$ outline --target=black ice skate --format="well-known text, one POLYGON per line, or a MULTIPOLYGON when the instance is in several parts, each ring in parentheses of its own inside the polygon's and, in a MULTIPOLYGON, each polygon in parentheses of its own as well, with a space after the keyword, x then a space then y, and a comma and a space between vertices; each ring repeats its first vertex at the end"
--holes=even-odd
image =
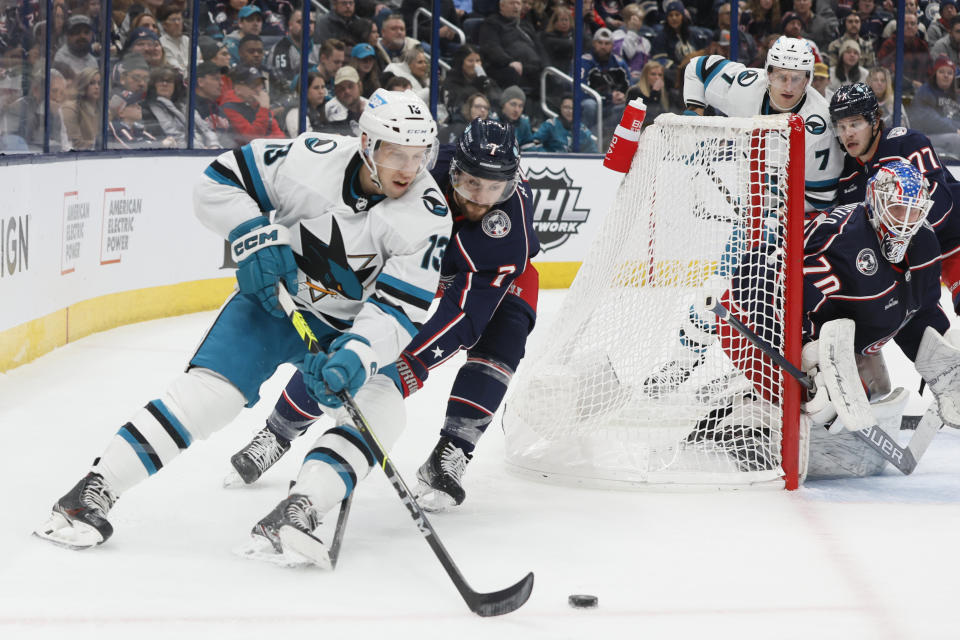
POLYGON ((445 436, 442 436, 425 463, 417 471, 418 486, 416 498, 419 505, 426 511, 442 511, 459 505, 465 500, 465 491, 462 486, 462 478, 472 455, 465 452, 445 436))
POLYGON ((657 398, 676 391, 682 384, 688 380, 694 369, 703 363, 704 356, 700 354, 691 352, 673 360, 666 362, 646 378, 643 383, 643 390, 650 397, 657 398))
MULTIPOLYGON (((251 484, 257 481, 265 471, 274 465, 291 447, 290 441, 277 436, 269 427, 265 427, 258 432, 248 444, 230 458, 230 462, 240 479, 246 484, 251 484)), ((225 485, 232 486, 236 484, 235 478, 229 477, 225 481, 225 485)))
POLYGON ((35 531, 34 535, 63 547, 78 550, 91 548, 105 542, 113 534, 113 527, 105 518, 118 498, 111 490, 100 474, 90 472, 72 489, 55 504, 51 516, 46 523, 35 531))
POLYGON ((292 494, 281 502, 266 516, 255 525, 251 533, 254 538, 259 538, 269 542, 276 554, 281 554, 287 559, 276 563, 291 566, 302 564, 304 560, 324 568, 332 568, 328 547, 313 533, 321 524, 321 515, 306 495, 292 494))

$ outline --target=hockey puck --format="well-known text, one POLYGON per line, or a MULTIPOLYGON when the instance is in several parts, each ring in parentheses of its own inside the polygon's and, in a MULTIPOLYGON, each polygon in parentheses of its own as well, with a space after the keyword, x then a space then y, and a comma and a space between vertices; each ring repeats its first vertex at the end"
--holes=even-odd
POLYGON ((571 607, 578 608, 594 608, 598 606, 598 600, 597 596, 584 594, 573 594, 568 597, 568 602, 571 607))

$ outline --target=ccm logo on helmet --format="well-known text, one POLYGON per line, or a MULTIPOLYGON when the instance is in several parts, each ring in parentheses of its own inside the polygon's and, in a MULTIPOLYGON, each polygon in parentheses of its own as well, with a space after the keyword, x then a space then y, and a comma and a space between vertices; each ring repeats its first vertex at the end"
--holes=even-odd
POLYGON ((275 229, 269 232, 263 232, 257 235, 252 235, 241 240, 232 245, 234 257, 238 259, 246 252, 271 244, 276 244, 279 240, 278 231, 275 229))

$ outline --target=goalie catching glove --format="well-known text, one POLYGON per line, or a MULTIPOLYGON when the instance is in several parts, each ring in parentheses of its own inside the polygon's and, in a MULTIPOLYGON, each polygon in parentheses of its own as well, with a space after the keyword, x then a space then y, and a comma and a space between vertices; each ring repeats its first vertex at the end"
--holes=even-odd
POLYGON ((949 329, 945 335, 940 335, 933 327, 926 327, 916 358, 915 366, 935 396, 940 417, 947 426, 960 429, 960 330, 949 329))
POLYGON ((269 223, 269 219, 264 216, 258 216, 236 227, 228 236, 233 258, 238 264, 237 277, 240 293, 255 296, 267 312, 278 318, 283 318, 285 315, 279 304, 275 289, 282 279, 285 283, 290 295, 296 295, 298 290, 297 275, 297 265, 290 244, 289 230, 283 226, 269 223))
POLYGON ((375 355, 367 339, 355 334, 346 333, 341 335, 331 343, 327 353, 306 354, 302 368, 304 380, 308 393, 321 405, 331 408, 338 408, 343 404, 336 394, 346 390, 352 397, 360 388, 378 369, 374 359, 375 355))

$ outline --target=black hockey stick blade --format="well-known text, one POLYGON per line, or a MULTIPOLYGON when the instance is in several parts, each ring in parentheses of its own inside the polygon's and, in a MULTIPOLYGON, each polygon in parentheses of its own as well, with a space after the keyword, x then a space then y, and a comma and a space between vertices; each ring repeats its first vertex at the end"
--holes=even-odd
POLYGON ((331 569, 336 568, 345 528, 355 491, 351 491, 347 498, 342 501, 337 520, 333 537, 329 550, 329 554, 331 569))
POLYGON ((472 596, 464 596, 469 608, 475 613, 483 617, 497 616, 513 612, 524 604, 530 596, 533 588, 534 580, 534 575, 531 571, 521 580, 515 584, 500 591, 489 593, 483 593, 473 592, 472 596))

